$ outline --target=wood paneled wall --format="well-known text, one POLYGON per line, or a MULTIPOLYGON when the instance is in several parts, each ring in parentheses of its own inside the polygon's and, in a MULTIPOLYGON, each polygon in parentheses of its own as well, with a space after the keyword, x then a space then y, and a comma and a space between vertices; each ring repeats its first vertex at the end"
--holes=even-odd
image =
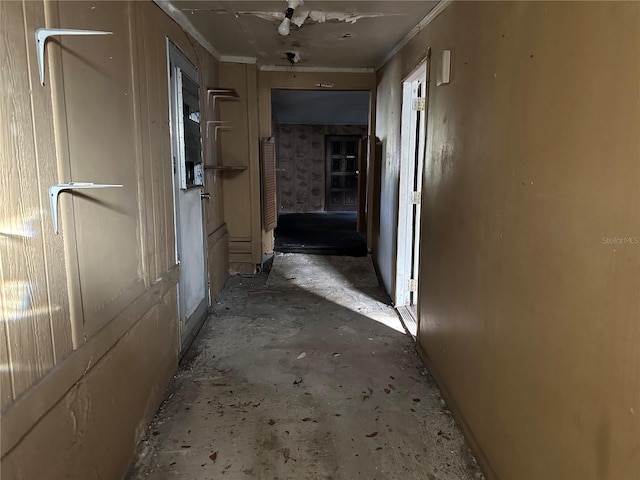
MULTIPOLYGON (((72 472, 75 478, 87 478, 97 471, 123 474, 146 423, 155 410, 177 363, 179 340, 175 291, 179 270, 176 266, 173 213, 172 166, 169 131, 166 37, 178 45, 199 69, 202 87, 218 86, 218 62, 151 2, 73 2, 13 1, 0 3, 0 190, 4 202, 0 202, 0 398, 2 410, 2 474, 15 479, 36 478, 24 462, 33 446, 55 435, 51 426, 73 418, 72 406, 63 400, 72 388, 79 389, 88 400, 81 439, 72 439, 78 454, 64 457, 58 449, 72 433, 62 430, 47 450, 57 469, 37 478, 61 478, 72 472), (47 42, 45 87, 39 84, 34 32, 39 26, 111 30, 113 35, 84 39, 54 39, 47 42), (125 185, 117 192, 92 195, 63 194, 60 198, 60 235, 53 232, 48 192, 49 186, 70 181, 90 181, 125 185), (114 464, 100 452, 98 439, 115 447, 114 464), (107 391, 115 392, 106 410, 95 397, 107 391), (115 417, 124 419, 117 429, 102 429, 93 426, 109 424, 115 417), (135 279, 135 288, 123 288, 129 279, 135 279), (141 368, 122 369, 128 362, 141 368), (97 364, 101 374, 91 376, 97 364), (97 324, 93 312, 102 313, 97 324), (148 341, 150 334, 158 340, 153 344, 148 341)), ((223 285, 228 272, 227 235, 223 209, 223 178, 209 173, 205 185, 212 197, 206 206, 211 297, 215 298, 223 285)), ((205 160, 215 156, 216 144, 204 144, 205 160)), ((202 112, 207 111, 206 96, 202 96, 202 112)))
POLYGON ((16 398, 54 366, 60 363, 73 348, 69 318, 69 302, 63 238, 54 234, 49 207, 48 186, 59 183, 55 136, 53 126, 53 109, 50 89, 41 87, 38 78, 33 31, 46 23, 43 4, 35 2, 0 2, 0 83, 2 91, 0 98, 0 145, 2 157, 0 164, 0 188, 3 200, 0 204, 0 360, 0 402, 3 408, 16 398))
POLYGON ((221 120, 230 122, 231 130, 219 132, 220 144, 220 164, 231 166, 246 166, 247 170, 226 172, 222 174, 225 182, 224 195, 225 216, 229 233, 229 243, 230 261, 233 270, 244 272, 253 272, 255 265, 262 263, 261 232, 262 219, 261 214, 257 86, 257 67, 253 65, 220 63, 220 77, 221 87, 235 88, 239 95, 239 100, 218 102, 221 120))

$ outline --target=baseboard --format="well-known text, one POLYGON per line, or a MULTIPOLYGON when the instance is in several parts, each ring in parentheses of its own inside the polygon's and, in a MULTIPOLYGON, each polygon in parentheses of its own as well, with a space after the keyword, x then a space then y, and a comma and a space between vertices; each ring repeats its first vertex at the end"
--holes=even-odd
POLYGON ((256 274, 256 264, 249 262, 237 262, 231 261, 229 265, 229 275, 252 275, 256 274))
POLYGON ((191 321, 195 322, 190 326, 189 330, 184 333, 181 340, 181 349, 179 359, 180 361, 182 359, 189 349, 191 345, 197 336, 209 315, 208 306, 205 305, 205 307, 195 314, 197 319, 191 321))
POLYGON ((445 383, 438 373, 436 368, 426 352, 419 343, 416 343, 416 350, 439 389, 442 396, 453 416, 456 423, 462 432, 484 475, 486 480, 499 480, 487 457, 477 441, 465 419, 447 388, 445 383))

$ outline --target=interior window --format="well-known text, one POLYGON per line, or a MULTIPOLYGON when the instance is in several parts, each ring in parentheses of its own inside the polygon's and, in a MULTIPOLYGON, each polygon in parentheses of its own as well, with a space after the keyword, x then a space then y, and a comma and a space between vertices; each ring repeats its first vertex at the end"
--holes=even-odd
POLYGON ((184 154, 185 177, 183 180, 183 188, 189 188, 203 185, 202 144, 201 139, 199 89, 198 85, 183 73, 182 78, 182 98, 184 134, 184 154))

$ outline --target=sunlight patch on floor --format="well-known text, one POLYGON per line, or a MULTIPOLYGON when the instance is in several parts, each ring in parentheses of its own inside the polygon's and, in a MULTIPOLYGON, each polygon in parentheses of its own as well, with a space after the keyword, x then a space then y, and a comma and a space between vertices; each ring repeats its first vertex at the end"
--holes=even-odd
POLYGON ((336 257, 296 254, 276 255, 274 267, 269 278, 269 285, 274 288, 281 287, 295 287, 312 294, 317 295, 340 306, 388 327, 404 335, 406 332, 397 314, 391 305, 380 300, 380 292, 375 273, 369 260, 357 257, 336 257), (291 255, 296 255, 295 261, 291 255))

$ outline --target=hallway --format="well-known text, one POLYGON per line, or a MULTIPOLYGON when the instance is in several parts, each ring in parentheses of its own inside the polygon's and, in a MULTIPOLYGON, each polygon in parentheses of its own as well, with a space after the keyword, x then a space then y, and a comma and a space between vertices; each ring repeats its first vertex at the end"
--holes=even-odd
POLYGON ((414 349, 378 281, 368 257, 328 257, 309 255, 277 254, 270 274, 232 277, 216 303, 215 308, 184 360, 141 447, 131 480, 154 479, 348 479, 479 479, 483 478, 463 438, 414 349))
POLYGON ((0 192, 0 478, 14 480, 270 479, 480 479, 470 451, 489 480, 640 480, 640 2, 520 2, 257 0, 229 1, 207 0, 73 1, 0 0, 0 192), (416 341, 402 329, 391 302, 402 316, 415 314, 416 341), (332 231, 314 221, 334 219, 332 231))

